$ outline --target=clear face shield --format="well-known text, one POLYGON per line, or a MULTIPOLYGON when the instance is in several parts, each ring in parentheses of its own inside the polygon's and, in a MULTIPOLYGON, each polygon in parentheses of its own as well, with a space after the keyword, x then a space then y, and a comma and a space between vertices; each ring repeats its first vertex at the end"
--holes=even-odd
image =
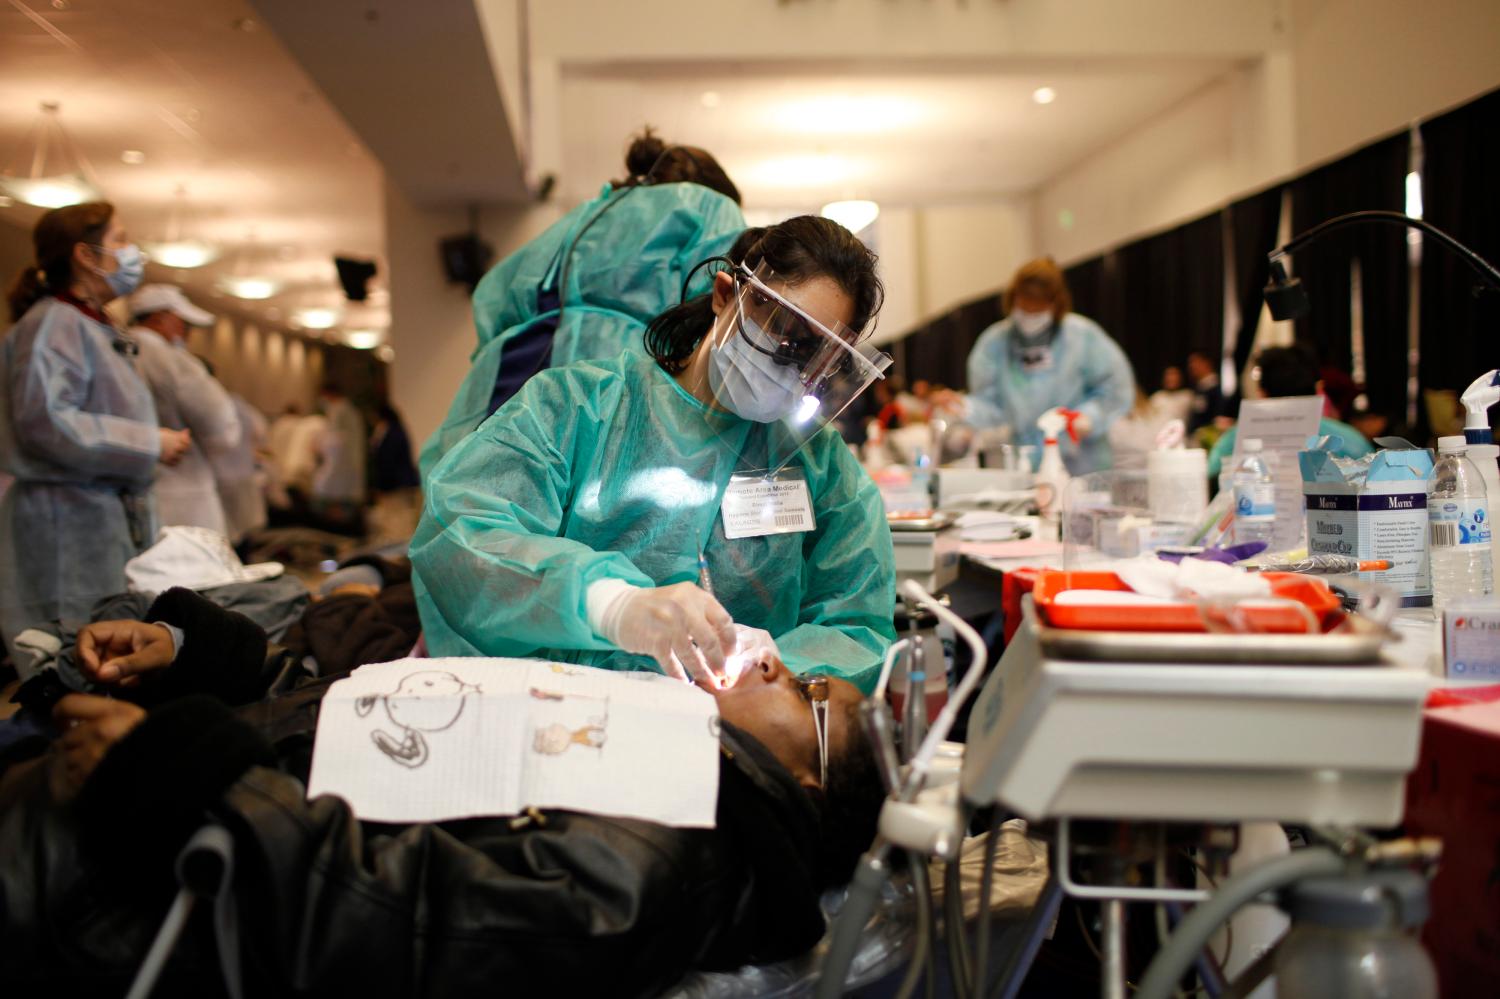
POLYGON ((705 379, 712 406, 754 423, 772 426, 762 468, 770 473, 779 470, 805 442, 841 415, 854 399, 885 372, 892 362, 889 355, 859 342, 862 335, 829 313, 837 304, 822 289, 827 286, 786 285, 764 264, 752 271, 740 264, 729 271, 735 286, 732 299, 720 313, 710 334, 704 369, 698 376, 705 379))

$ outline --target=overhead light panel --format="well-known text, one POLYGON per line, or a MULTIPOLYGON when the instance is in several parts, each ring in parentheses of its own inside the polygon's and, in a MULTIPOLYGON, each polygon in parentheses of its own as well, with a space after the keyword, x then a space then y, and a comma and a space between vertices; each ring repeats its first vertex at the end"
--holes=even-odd
POLYGON ((1049 104, 1054 102, 1057 95, 1055 89, 1049 86, 1042 86, 1034 90, 1032 94, 1032 98, 1035 103, 1043 105, 1049 104))
POLYGON ((844 157, 830 154, 784 156, 765 160, 750 167, 747 172, 751 182, 768 187, 801 188, 845 183, 854 177, 856 170, 853 163, 844 157))
POLYGON ((831 202, 822 206, 821 216, 837 222, 852 233, 857 234, 873 223, 879 215, 879 206, 874 200, 851 199, 831 202))
POLYGON ((909 97, 872 95, 868 96, 826 95, 799 99, 783 103, 775 108, 772 114, 773 123, 786 131, 802 134, 819 135, 875 134, 896 131, 914 124, 927 115, 926 105, 909 97))
POLYGON ((61 125, 59 103, 49 101, 41 103, 39 117, 22 143, 16 148, 15 159, 0 168, 0 192, 16 200, 39 207, 51 209, 103 198, 88 163, 61 125))
POLYGON ((352 348, 363 350, 373 349, 381 344, 382 338, 381 332, 374 330, 353 330, 345 333, 345 342, 352 348))

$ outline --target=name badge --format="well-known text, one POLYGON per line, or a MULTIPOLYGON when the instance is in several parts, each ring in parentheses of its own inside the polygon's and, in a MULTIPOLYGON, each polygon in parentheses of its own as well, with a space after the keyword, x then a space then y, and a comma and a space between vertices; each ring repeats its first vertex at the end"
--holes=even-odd
POLYGON ((731 477, 721 503, 724 532, 727 539, 735 539, 811 531, 816 527, 809 489, 800 469, 785 469, 773 477, 737 474, 731 477))

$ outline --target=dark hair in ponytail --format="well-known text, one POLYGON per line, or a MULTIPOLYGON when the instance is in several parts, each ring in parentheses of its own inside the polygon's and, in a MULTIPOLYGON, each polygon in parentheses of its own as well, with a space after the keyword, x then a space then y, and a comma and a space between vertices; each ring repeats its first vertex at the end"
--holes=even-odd
POLYGON ((8 295, 8 300, 12 321, 18 321, 36 302, 50 293, 67 289, 73 281, 72 258, 74 246, 80 242, 97 245, 103 240, 114 214, 113 205, 103 202, 90 202, 53 209, 42 216, 35 225, 32 235, 36 262, 28 265, 18 274, 8 295))
POLYGON ((625 157, 627 178, 612 185, 617 188, 630 187, 642 183, 692 182, 707 187, 741 204, 741 194, 717 160, 707 151, 700 148, 666 143, 654 134, 650 127, 646 127, 640 136, 632 140, 625 157))
MULTIPOLYGON (((883 304, 884 287, 876 273, 877 255, 840 224, 826 218, 805 215, 794 217, 769 227, 746 229, 728 253, 728 261, 754 269, 764 262, 778 279, 793 287, 817 277, 829 277, 852 299, 855 308, 849 328, 864 333, 883 304)), ((645 347, 663 369, 674 374, 680 372, 714 322, 711 292, 684 301, 654 318, 645 331, 645 347)))

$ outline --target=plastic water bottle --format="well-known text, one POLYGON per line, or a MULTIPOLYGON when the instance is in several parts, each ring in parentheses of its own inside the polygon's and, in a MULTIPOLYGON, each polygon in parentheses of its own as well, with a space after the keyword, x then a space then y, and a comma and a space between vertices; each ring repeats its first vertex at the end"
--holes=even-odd
POLYGON ((1263 441, 1251 438, 1240 443, 1244 456, 1231 478, 1235 507, 1233 530, 1235 544, 1258 541, 1271 543, 1275 527, 1275 482, 1270 470, 1262 455, 1263 441))
POLYGON ((1465 453, 1465 440, 1461 435, 1439 439, 1440 459, 1434 468, 1428 490, 1429 541, 1434 613, 1439 615, 1452 600, 1483 596, 1492 593, 1491 540, 1488 500, 1482 474, 1465 453))

